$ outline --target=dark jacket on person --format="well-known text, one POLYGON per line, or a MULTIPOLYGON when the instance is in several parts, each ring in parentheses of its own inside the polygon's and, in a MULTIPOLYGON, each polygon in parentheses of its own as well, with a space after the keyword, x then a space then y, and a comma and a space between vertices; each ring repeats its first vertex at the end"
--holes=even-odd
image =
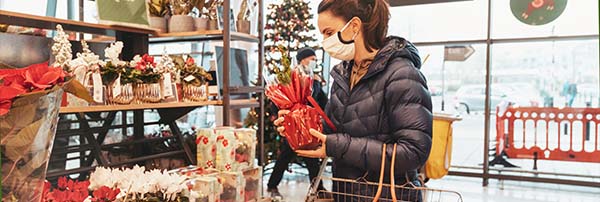
MULTIPOLYGON (((386 153, 386 165, 384 182, 389 183, 389 175, 390 165, 393 149, 393 144, 397 144, 395 167, 395 184, 402 184, 407 178, 412 182, 418 185, 417 176, 417 169, 424 165, 429 155, 432 142, 432 101, 426 83, 426 79, 420 71, 421 64, 417 49, 409 42, 402 38, 396 37, 388 37, 385 46, 381 48, 368 68, 367 72, 351 90, 349 84, 353 61, 343 62, 335 66, 331 73, 334 80, 330 94, 330 98, 325 111, 338 130, 333 132, 329 127, 324 128, 327 135, 326 148, 327 156, 333 157, 333 176, 348 179, 358 179, 364 176, 367 181, 378 182, 381 165, 382 148, 383 144, 387 144, 386 153)), ((373 194, 364 192, 373 192, 363 188, 341 187, 334 184, 333 191, 348 192, 359 194, 373 194)), ((408 200, 416 201, 416 197, 408 200)))

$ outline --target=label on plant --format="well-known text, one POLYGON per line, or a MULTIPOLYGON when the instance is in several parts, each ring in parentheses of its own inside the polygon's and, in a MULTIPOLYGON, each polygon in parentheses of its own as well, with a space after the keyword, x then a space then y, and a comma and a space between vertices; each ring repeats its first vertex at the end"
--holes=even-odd
POLYGON ((183 79, 187 82, 190 82, 196 79, 193 75, 190 75, 186 77, 183 79))
POLYGON ((101 75, 98 73, 94 73, 92 74, 93 88, 93 98, 95 102, 103 102, 102 98, 103 98, 102 84, 101 75))
POLYGON ((164 95, 165 97, 169 97, 174 96, 173 93, 171 75, 170 73, 164 73, 163 76, 163 89, 164 95))
POLYGON ((123 89, 121 89, 120 74, 117 79, 115 81, 112 87, 112 98, 115 98, 121 94, 121 90, 123 89))

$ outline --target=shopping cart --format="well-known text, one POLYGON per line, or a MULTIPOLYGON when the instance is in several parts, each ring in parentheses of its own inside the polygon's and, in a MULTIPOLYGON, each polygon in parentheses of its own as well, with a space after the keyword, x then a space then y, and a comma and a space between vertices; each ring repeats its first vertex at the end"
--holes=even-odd
MULTIPOLYGON (((322 163, 318 177, 314 179, 312 183, 306 198, 306 202, 374 202, 378 201, 387 202, 401 202, 408 201, 412 202, 416 201, 429 202, 462 202, 462 196, 458 192, 446 190, 415 186, 406 176, 406 183, 399 185, 395 185, 393 180, 388 184, 383 183, 383 174, 380 173, 379 183, 364 180, 364 178, 354 179, 345 179, 332 177, 324 175, 324 171, 327 164, 327 158, 325 158, 322 163), (330 182, 333 188, 332 191, 324 190, 318 190, 319 182, 322 180, 325 185, 330 182)), ((391 163, 391 171, 390 175, 393 176, 394 165, 396 149, 396 144, 394 144, 394 150, 391 163)), ((382 159, 381 173, 385 167, 385 152, 383 152, 382 159)), ((387 150, 384 143, 383 151, 387 150)))

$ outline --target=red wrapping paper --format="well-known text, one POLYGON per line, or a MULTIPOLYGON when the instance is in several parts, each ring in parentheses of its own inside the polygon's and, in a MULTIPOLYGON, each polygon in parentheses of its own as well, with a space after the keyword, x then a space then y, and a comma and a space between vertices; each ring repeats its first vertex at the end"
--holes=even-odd
POLYGON ((316 108, 308 106, 309 98, 312 99, 312 84, 313 80, 310 75, 300 73, 298 70, 292 70, 289 76, 289 81, 284 83, 276 79, 271 79, 267 78, 266 96, 270 98, 275 105, 281 110, 288 110, 291 112, 284 116, 284 120, 283 125, 285 128, 284 134, 290 146, 294 150, 310 150, 318 148, 320 141, 309 133, 310 128, 322 132, 323 128, 321 118, 325 119, 329 126, 333 128, 333 126, 322 110, 317 105, 316 108))

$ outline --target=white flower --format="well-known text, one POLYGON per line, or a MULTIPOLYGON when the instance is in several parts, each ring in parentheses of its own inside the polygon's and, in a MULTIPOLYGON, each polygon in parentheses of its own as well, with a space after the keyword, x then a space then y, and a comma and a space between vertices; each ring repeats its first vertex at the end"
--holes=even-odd
POLYGON ((137 66, 138 63, 142 61, 142 57, 139 55, 135 55, 133 59, 130 61, 129 65, 130 67, 134 67, 137 66))
POLYGON ((89 178, 90 183, 89 188, 93 190, 97 189, 103 186, 108 186, 106 187, 114 188, 119 179, 115 178, 113 170, 111 168, 97 167, 95 171, 94 172, 90 174, 90 180, 89 178))
POLYGON ((93 202, 91 200, 91 196, 89 196, 82 202, 93 202))
POLYGON ((117 41, 105 49, 105 57, 114 64, 117 65, 117 63, 120 63, 119 56, 121 52, 123 47, 123 43, 121 41, 117 41))

